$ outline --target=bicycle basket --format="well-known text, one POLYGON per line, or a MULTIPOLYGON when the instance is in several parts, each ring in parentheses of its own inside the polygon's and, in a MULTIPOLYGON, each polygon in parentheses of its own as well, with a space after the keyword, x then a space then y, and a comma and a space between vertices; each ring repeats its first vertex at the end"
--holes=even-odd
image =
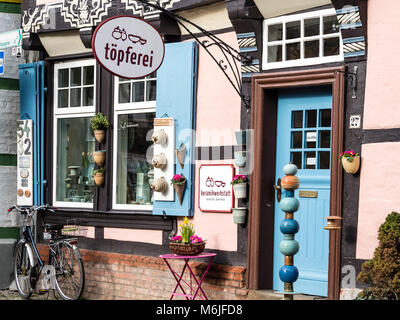
POLYGON ((78 224, 76 219, 69 219, 71 220, 67 220, 67 224, 65 225, 61 231, 63 236, 72 236, 76 237, 77 236, 86 237, 88 228, 85 226, 80 225, 78 224))

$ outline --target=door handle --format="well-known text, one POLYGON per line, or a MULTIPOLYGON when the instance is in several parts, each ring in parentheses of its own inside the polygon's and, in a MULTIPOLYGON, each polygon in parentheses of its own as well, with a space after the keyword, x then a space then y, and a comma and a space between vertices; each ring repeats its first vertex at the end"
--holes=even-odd
POLYGON ((274 190, 276 190, 276 193, 278 204, 281 200, 282 189, 281 184, 281 179, 279 178, 278 177, 277 184, 273 186, 274 190))

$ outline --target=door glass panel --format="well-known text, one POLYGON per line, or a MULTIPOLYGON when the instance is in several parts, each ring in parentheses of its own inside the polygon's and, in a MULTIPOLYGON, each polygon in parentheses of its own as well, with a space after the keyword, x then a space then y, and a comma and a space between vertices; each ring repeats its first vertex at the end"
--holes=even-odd
POLYGON ((292 147, 293 149, 297 149, 302 148, 302 131, 298 131, 296 132, 292 132, 292 147))
POLYGON ((294 163, 300 170, 302 167, 302 152, 292 152, 291 155, 291 162, 294 163))
POLYGON ((309 128, 315 128, 317 123, 317 110, 307 110, 306 113, 306 127, 309 128))
POLYGON ((331 110, 329 109, 322 109, 324 110, 320 110, 320 127, 330 127, 331 125, 331 110))
POLYGON ((323 130, 325 131, 320 131, 319 143, 319 147, 322 148, 330 148, 330 131, 328 130, 323 130))
POLYGON ((319 153, 319 169, 329 169, 330 167, 330 152, 328 151, 322 151, 320 152, 319 153))
POLYGON ((308 148, 316 148, 317 134, 317 132, 315 131, 306 131, 305 134, 305 147, 308 148))
POLYGON ((303 126, 303 111, 293 111, 292 114, 292 128, 302 128, 303 126))
POLYGON ((315 169, 316 167, 316 152, 314 151, 310 152, 305 152, 305 168, 308 169, 315 169))

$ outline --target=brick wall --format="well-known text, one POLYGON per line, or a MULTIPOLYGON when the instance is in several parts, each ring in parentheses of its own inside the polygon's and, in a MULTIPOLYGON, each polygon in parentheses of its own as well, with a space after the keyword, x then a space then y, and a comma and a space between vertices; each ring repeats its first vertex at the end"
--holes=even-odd
MULTIPOLYGON (((81 249, 85 270, 85 286, 83 297, 87 299, 127 300, 131 299, 162 300, 169 299, 172 292, 177 283, 162 258, 86 250, 81 249)), ((213 263, 202 285, 203 289, 206 293, 209 300, 219 299, 234 300, 247 298, 248 291, 245 287, 245 276, 246 268, 238 266, 218 265, 213 263)), ((198 280, 206 267, 206 263, 193 261, 190 265, 198 280)), ((173 269, 179 272, 182 268, 183 262, 179 260, 169 260, 173 269)), ((38 245, 40 253, 47 262, 47 245, 38 245)), ((190 282, 188 275, 184 280, 190 282)), ((177 292, 181 292, 179 288, 177 292)))

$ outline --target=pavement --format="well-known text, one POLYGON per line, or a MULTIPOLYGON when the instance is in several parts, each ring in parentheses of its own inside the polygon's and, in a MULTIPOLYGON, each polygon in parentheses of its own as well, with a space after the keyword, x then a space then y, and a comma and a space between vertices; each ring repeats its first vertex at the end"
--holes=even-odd
MULTIPOLYGON (((8 290, 0 290, 0 300, 25 300, 19 295, 17 291, 6 289, 8 290)), ((47 293, 41 294, 33 293, 29 299, 32 300, 58 300, 55 296, 54 292, 50 291, 47 293)))

